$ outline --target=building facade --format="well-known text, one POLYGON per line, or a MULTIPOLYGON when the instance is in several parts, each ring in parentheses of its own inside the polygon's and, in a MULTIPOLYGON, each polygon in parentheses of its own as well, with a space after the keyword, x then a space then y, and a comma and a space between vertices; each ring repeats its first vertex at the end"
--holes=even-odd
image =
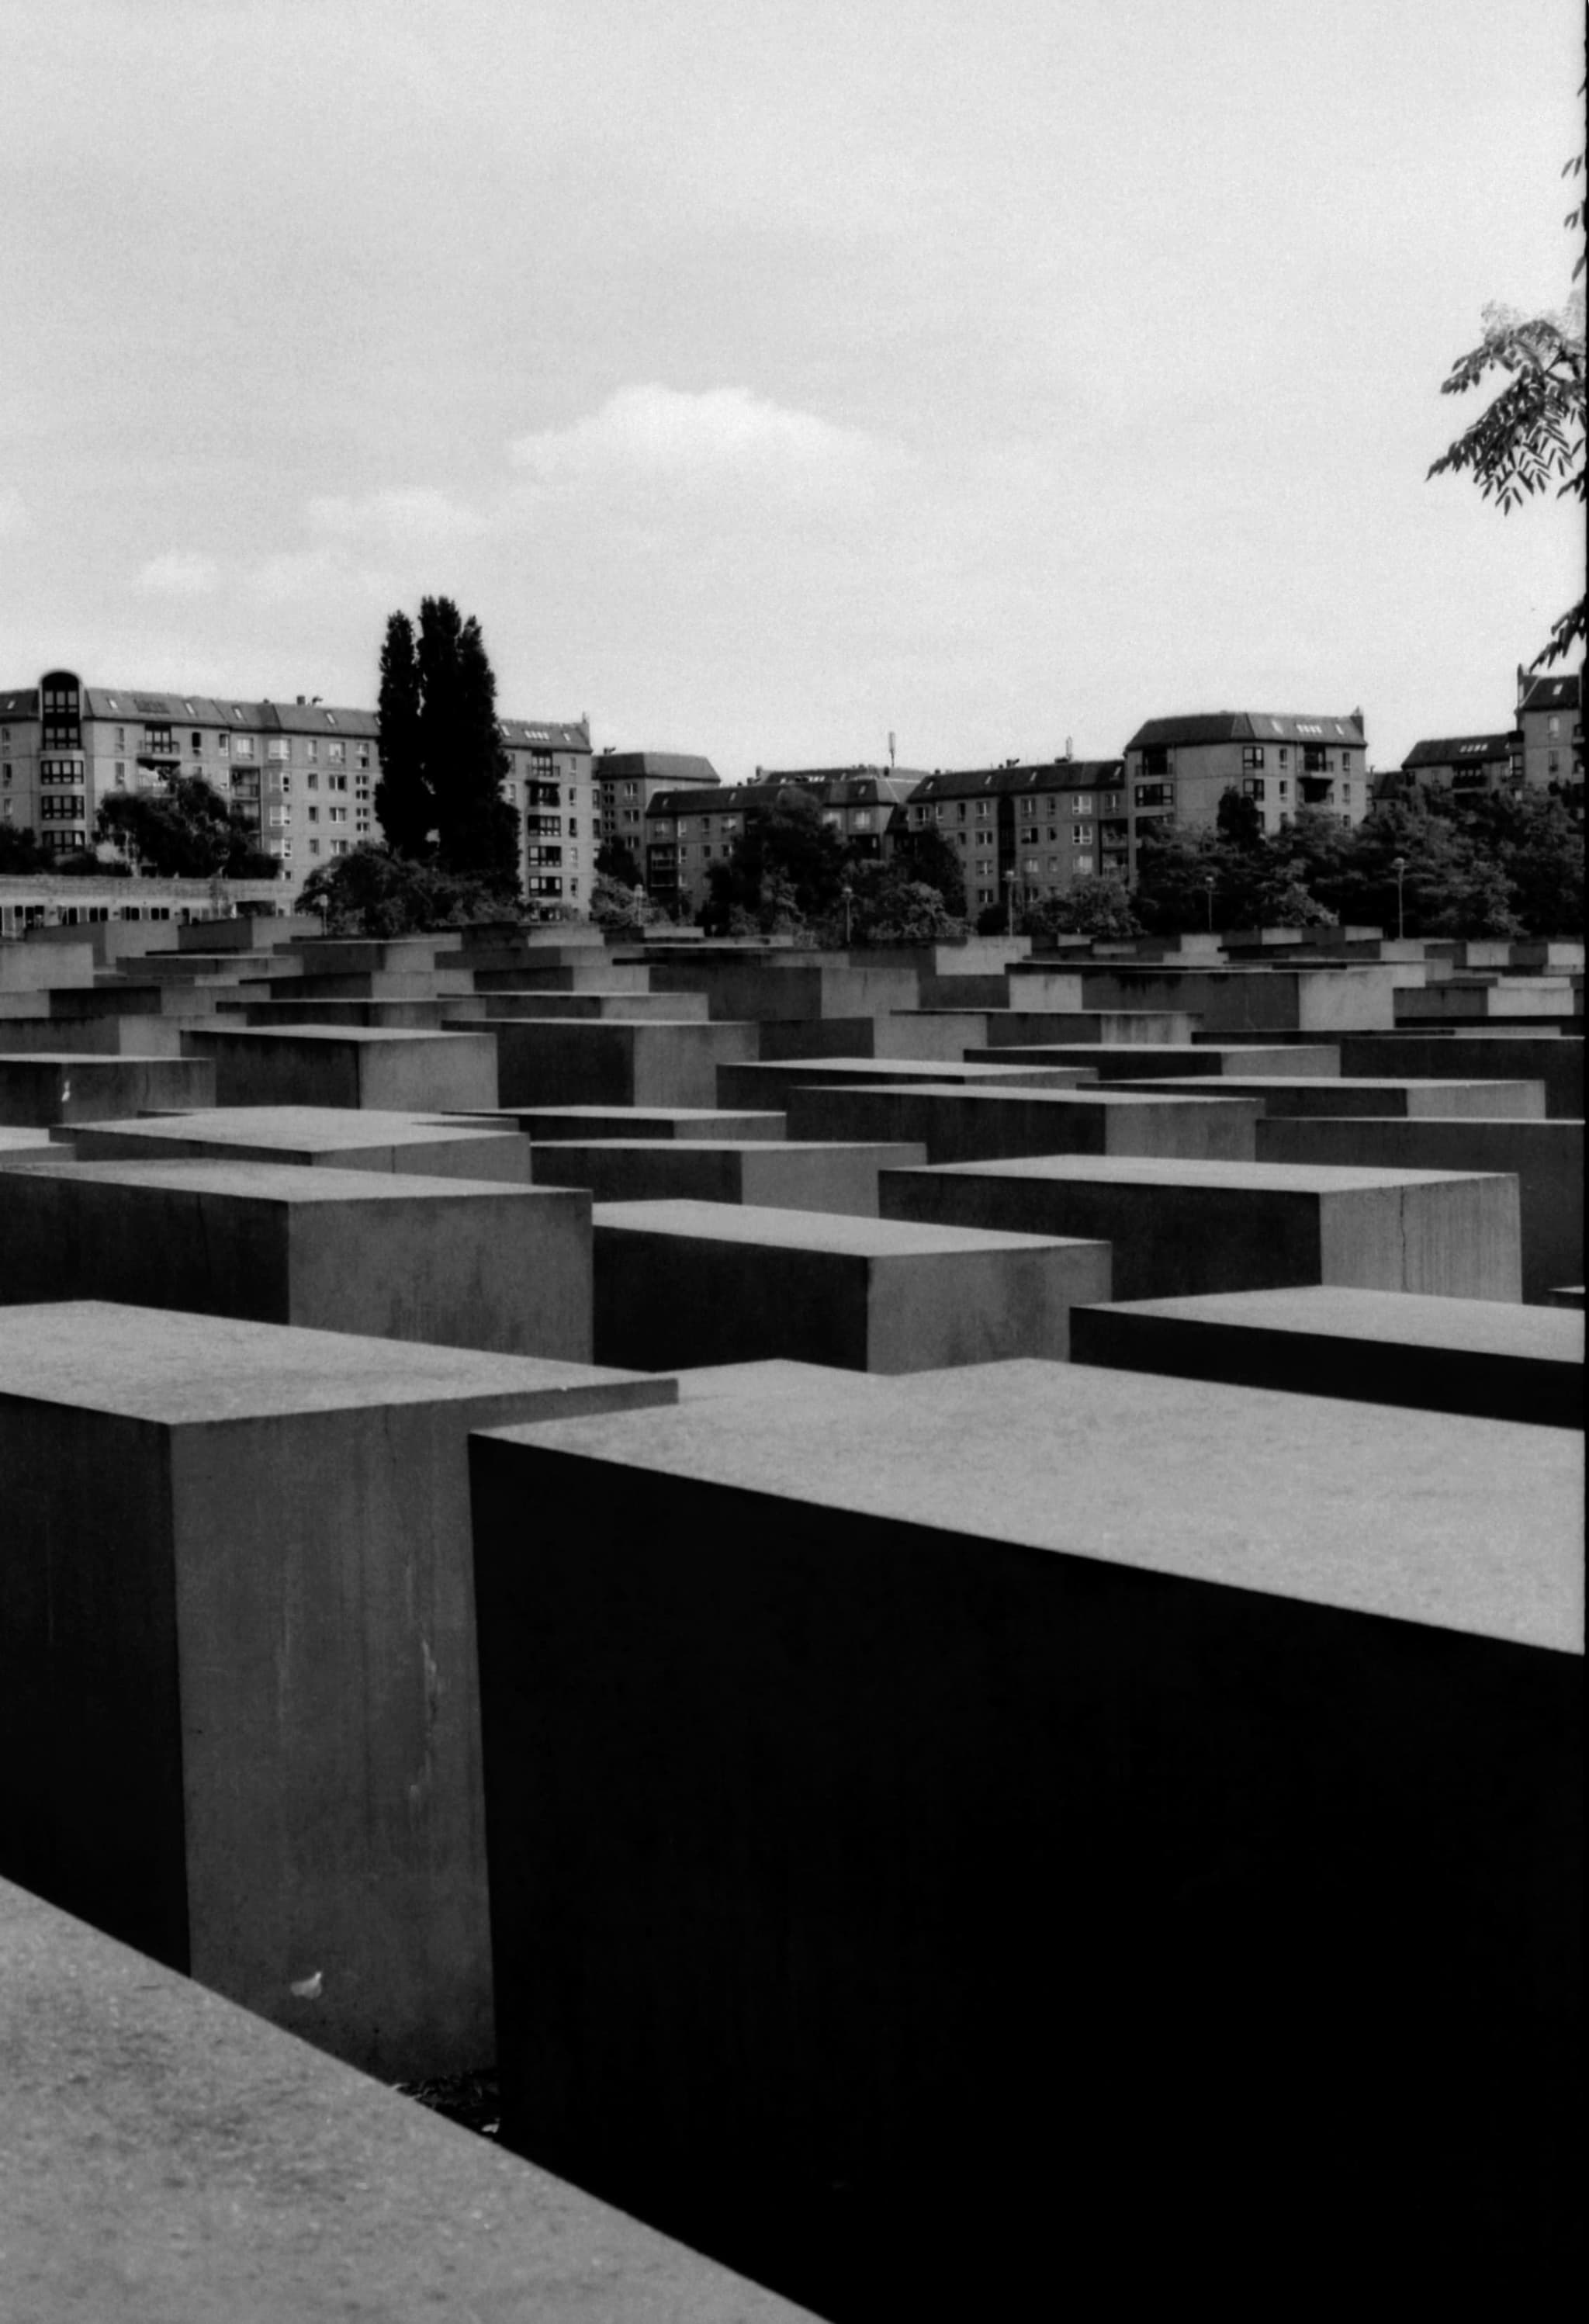
POLYGON ((708 759, 692 754, 605 750, 592 763, 598 845, 619 843, 630 850, 643 880, 646 872, 647 816, 653 800, 662 792, 720 788, 720 778, 708 759))
MULTIPOLYGON (((164 788, 174 776, 202 778, 250 825, 262 853, 275 858, 283 884, 295 890, 315 869, 381 834, 373 797, 380 771, 377 714, 300 696, 292 705, 85 686, 74 671, 46 672, 36 687, 0 692, 0 822, 33 829, 45 848, 65 855, 92 846, 97 811, 108 798, 164 788)), ((510 769, 503 790, 520 825, 521 877, 532 904, 584 910, 596 844, 588 724, 506 720, 500 724, 510 769)))
POLYGON ((1467 795, 1513 788, 1523 781, 1522 738, 1519 730, 1487 734, 1423 739, 1417 742, 1403 761, 1400 773, 1413 786, 1437 784, 1448 786, 1456 793, 1467 795))
POLYGON ((1064 759, 1050 762, 1010 762, 999 768, 937 773, 920 779, 903 814, 906 828, 936 831, 960 856, 968 910, 973 916, 994 905, 1021 907, 1067 890, 1077 880, 1097 876, 1125 877, 1128 844, 1122 761, 1064 759))
POLYGON ((1124 779, 1128 801, 1130 874, 1134 880, 1141 836, 1171 822, 1187 829, 1214 825, 1224 793, 1232 788, 1258 807, 1265 833, 1276 832, 1303 808, 1324 811, 1352 825, 1361 822, 1371 807, 1363 714, 1358 709, 1344 716, 1258 713, 1219 713, 1150 720, 1137 730, 1124 750, 1124 779))
POLYGON ((1520 667, 1518 673, 1517 724, 1520 742, 1521 779, 1526 788, 1547 790, 1583 786, 1584 777, 1582 706, 1582 674, 1557 677, 1529 675, 1520 667))

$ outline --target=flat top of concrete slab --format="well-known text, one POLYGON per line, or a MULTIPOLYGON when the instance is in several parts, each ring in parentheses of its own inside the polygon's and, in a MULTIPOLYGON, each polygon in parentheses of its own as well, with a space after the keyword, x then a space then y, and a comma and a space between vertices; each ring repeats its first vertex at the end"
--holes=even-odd
POLYGON ((50 1132, 47 1128, 32 1128, 22 1126, 0 1125, 0 1152, 41 1152, 49 1150, 51 1143, 50 1132))
MULTIPOLYGON (((1372 1093, 1413 1090, 1424 1093, 1519 1086, 1521 1083, 1494 1076, 1438 1079, 1332 1075, 1233 1074, 1227 1073, 1218 1076, 1221 1089, 1232 1093, 1299 1090, 1313 1093, 1323 1088, 1372 1093)), ((1184 1078, 1188 1090, 1202 1077, 1189 1076, 1184 1078)), ((1162 1078, 1173 1087, 1181 1086, 1176 1076, 1162 1078)))
POLYGON ((774 1140, 697 1138, 651 1139, 638 1138, 542 1141, 553 1154, 619 1153, 630 1152, 661 1155, 734 1153, 753 1158, 814 1154, 823 1155, 874 1156, 921 1155, 925 1150, 920 1141, 841 1139, 774 1140))
POLYGON ((287 1204, 296 1206, 356 1202, 376 1203, 445 1197, 453 1202, 466 1198, 537 1198, 570 1191, 502 1181, 357 1169, 303 1168, 290 1163, 190 1159, 79 1161, 63 1157, 46 1161, 15 1176, 115 1186, 160 1188, 209 1196, 287 1204))
POLYGON ((805 1212, 759 1205, 738 1205, 681 1200, 597 1204, 592 1211, 594 1227, 803 1250, 814 1253, 884 1259, 945 1255, 958 1251, 1052 1248, 1078 1239, 892 1221, 833 1213, 805 1212))
POLYGON ((80 1071, 122 1070, 140 1064, 178 1067, 199 1061, 138 1053, 118 1052, 59 1052, 33 1051, 15 1053, 0 1051, 0 1065, 10 1067, 21 1065, 32 1068, 57 1067, 80 1071))
POLYGON ((632 1112, 637 1124, 662 1120, 688 1123, 724 1120, 780 1122, 785 1119, 781 1111, 733 1108, 670 1108, 648 1105, 632 1108, 618 1104, 567 1105, 551 1103, 486 1110, 476 1112, 445 1112, 434 1118, 460 1123, 488 1122, 512 1127, 527 1119, 607 1121, 632 1112))
POLYGON ((557 1395, 603 1386, 658 1387, 662 1394, 637 1400, 671 1404, 677 1392, 673 1379, 540 1358, 503 1354, 93 1301, 7 1307, 0 1337, 0 1396, 25 1402, 61 1404, 135 1419, 178 1424, 527 1394, 557 1395))
MULTIPOLYGON (((1241 1097, 1211 1093, 1205 1086, 1167 1091, 1164 1096, 1093 1085, 1076 1088, 989 1088, 953 1082, 918 1080, 906 1085, 910 1095, 948 1097, 980 1103, 1034 1102, 1040 1106, 1079 1107, 1117 1111, 1228 1105, 1241 1097)), ((835 1084, 835 1093, 851 1096, 873 1091, 893 1094, 895 1084, 835 1084)), ((1228 1077, 1220 1077, 1221 1091, 1229 1089, 1228 1077)), ((1215 1077, 1202 1077, 1206 1084, 1215 1077)))
MULTIPOLYGON (((439 1031, 418 1028, 396 1028, 348 1025, 323 1026, 299 1024, 283 1027, 245 1027, 208 1021, 191 1028, 193 1034, 256 1043, 316 1043, 328 1045, 353 1043, 362 1047, 432 1043, 454 1044, 470 1035, 455 1030, 439 1031)), ((473 1038, 490 1038, 482 1032, 473 1038)))
POLYGON ((974 1175, 1002 1178, 1093 1181, 1148 1186, 1169 1185, 1252 1193, 1328 1194, 1384 1189, 1506 1174, 1458 1171, 1423 1171, 1302 1164, 1058 1156, 936 1165, 929 1176, 974 1175))
POLYGON ((1287 1332, 1386 1345, 1519 1356, 1568 1362, 1584 1360, 1584 1320, 1579 1316, 1536 1305, 1330 1286, 1204 1295, 1111 1304, 1106 1312, 1125 1315, 1287 1332))
POLYGON ((1030 1080, 1031 1066, 978 1062, 959 1064, 938 1059, 901 1059, 829 1056, 826 1057, 747 1061, 734 1069, 784 1074, 798 1072, 816 1074, 843 1073, 850 1087, 856 1074, 882 1087, 900 1081, 915 1085, 929 1081, 936 1085, 957 1086, 961 1081, 989 1080, 1019 1075, 1030 1080))
POLYGON ((737 1405, 732 1388, 661 1412, 514 1427, 492 1434, 617 1464, 902 1521, 906 1524, 1566 1651, 1582 1650, 1582 1442, 1575 1432, 1027 1359, 902 1378, 873 1378, 855 1399, 772 1397, 756 1388, 737 1405))
POLYGON ((475 1133, 490 1134, 497 1126, 477 1118, 372 1109, 263 1106, 150 1111, 140 1116, 71 1125, 72 1132, 104 1131, 132 1137, 168 1138, 190 1136, 209 1144, 279 1145, 304 1150, 344 1146, 361 1148, 411 1140, 455 1143, 475 1133))

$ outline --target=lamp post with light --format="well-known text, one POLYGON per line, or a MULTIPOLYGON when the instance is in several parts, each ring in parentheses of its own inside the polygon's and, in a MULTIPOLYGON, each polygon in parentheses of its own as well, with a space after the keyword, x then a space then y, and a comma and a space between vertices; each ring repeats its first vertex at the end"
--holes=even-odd
POLYGON ((1399 854, 1392 860, 1390 867, 1396 878, 1398 906, 1398 941, 1404 939, 1404 905, 1403 882, 1408 865, 1406 858, 1399 854))
POLYGON ((1214 931, 1214 900, 1216 883, 1216 875, 1211 872, 1206 874, 1204 881, 1206 896, 1207 916, 1207 929, 1210 936, 1214 931))
POLYGON ((1016 874, 1014 869, 1006 869, 1002 875, 1006 891, 1006 935, 1012 938, 1013 929, 1013 908, 1016 874))

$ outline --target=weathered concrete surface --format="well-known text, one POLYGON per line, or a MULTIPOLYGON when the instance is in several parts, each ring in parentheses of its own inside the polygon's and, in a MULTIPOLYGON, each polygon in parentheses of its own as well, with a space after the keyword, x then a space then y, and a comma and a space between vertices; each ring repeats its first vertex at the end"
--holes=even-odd
POLYGON ((716 1074, 722 1065, 756 1055, 756 1027, 742 1022, 583 1022, 540 1019, 494 1023, 491 1035, 498 1049, 501 1105, 520 1107, 596 1104, 609 1106, 711 1107, 716 1101, 716 1074))
POLYGON ((1324 1044, 1224 1047, 1100 1040, 1096 1042, 1056 1041, 1005 1047, 970 1047, 965 1052, 968 1062, 997 1061, 1083 1065, 1092 1068, 1101 1084, 1124 1080, 1144 1081, 1162 1077, 1223 1077, 1227 1074, 1337 1076, 1342 1069, 1340 1047, 1324 1044))
POLYGON ((879 1382, 850 1400, 723 1389, 673 1411, 476 1437, 472 1451, 488 1826, 506 2131, 521 2147, 844 2319, 1047 2314, 1057 2262, 1169 2314, 1188 2272, 1216 2271, 1234 2313, 1268 2313, 1277 2273, 1305 2250, 1312 2282, 1437 2284, 1440 2301, 1487 2273, 1543 2288, 1576 2235, 1578 2176, 1554 2125, 1575 2101, 1582 1445, 1570 1433, 1068 1367, 1011 1365, 879 1382))
POLYGON ((996 1050, 1026 1044, 1012 1028, 1022 1016, 1038 1016, 1041 1028, 1029 1038, 1045 1045, 1133 1045, 1188 1047, 1202 1019, 1192 1013, 1164 1010, 1039 1010, 1028 1000, 1026 978, 1011 988, 1011 1004, 1006 1013, 990 1012, 990 1045, 996 1050))
POLYGON ((1549 1296, 1549 1303, 1552 1306, 1581 1312, 1584 1309, 1584 1286, 1579 1285, 1575 1286, 1562 1286, 1553 1290, 1549 1296))
POLYGON ((1196 1018, 1167 1012, 1084 1013, 1038 1010, 1017 1006, 997 1006, 985 1009, 894 1010, 878 1019, 877 1055, 890 1056, 963 1058, 977 1051, 997 1059, 1010 1048, 1061 1043, 1074 1047, 1108 1040, 1173 1043, 1189 1047, 1196 1018))
MULTIPOLYGON (((1545 1117, 1544 1084, 1532 1080, 1373 1078, 1228 1072, 1221 1076, 1221 1091, 1256 1098, 1270 1119, 1294 1116, 1409 1118, 1418 1117, 1527 1119, 1545 1117)), ((1199 1079, 1155 1076, 1133 1085, 1146 1088, 1196 1090, 1199 1079)), ((1117 1085, 1133 1087, 1129 1079, 1117 1085)))
POLYGON ((1505 977, 1474 981, 1455 976, 1437 983, 1399 993, 1395 1010, 1398 1024, 1445 1020, 1482 1022, 1486 1019, 1558 1019, 1568 1022, 1582 1018, 1582 998, 1565 977, 1505 977))
POLYGON ((1330 1039, 1350 1029, 1393 1026, 1394 971, 1375 965, 1307 969, 1265 967, 1223 969, 1157 967, 1132 969, 1119 965, 1081 971, 1082 1008, 1186 1010, 1200 1016, 1204 1033, 1294 1030, 1330 1039))
POLYGON ((1322 1283, 1451 1296, 1520 1300, 1521 1285, 1519 1189, 1516 1177, 1261 1164, 1039 1157, 882 1174, 879 1203, 883 1217, 1023 1231, 1103 1237, 1113 1244, 1114 1297, 1124 1300, 1322 1283))
POLYGON ((583 1143, 551 1141, 531 1150, 531 1176, 537 1185, 585 1187, 597 1204, 684 1200, 747 1204, 766 1209, 830 1213, 873 1219, 878 1216, 878 1176, 882 1168, 925 1165, 928 1155, 921 1143, 753 1142, 619 1139, 583 1143))
MULTIPOLYGON (((598 954, 589 964, 545 962, 529 954, 496 967, 473 965, 476 956, 468 954, 476 991, 494 998, 504 992, 542 992, 626 991, 642 994, 651 991, 650 971, 642 963, 624 964, 598 954)), ((679 1013, 687 1018, 691 1011, 686 1007, 679 1013)))
POLYGON ((496 1125, 461 1114, 450 1121, 411 1112, 362 1109, 284 1106, 218 1108, 204 1113, 79 1125, 73 1133, 76 1158, 83 1161, 226 1160, 390 1172, 530 1185, 529 1147, 508 1117, 496 1125))
POLYGON ((350 2061, 396 2077, 464 2070, 491 2059, 491 2015, 465 1446, 467 1431, 541 1413, 670 1399, 669 1383, 606 1378, 589 1368, 114 1305, 69 1303, 8 1311, 0 1342, 0 1465, 6 1478, 7 1618, 0 1650, 0 1871, 350 2061))
POLYGON ((781 1139, 786 1134, 783 1111, 752 1111, 704 1108, 572 1106, 568 1107, 506 1109, 488 1117, 540 1142, 570 1139, 587 1141, 622 1138, 749 1140, 781 1139))
POLYGON ((95 979, 96 957, 88 929, 71 931, 62 941, 49 943, 0 941, 0 993, 20 993, 70 985, 90 986, 95 979))
POLYGON ((980 1364, 1022 1353, 1065 1358, 1072 1303, 1109 1296, 1109 1251, 1102 1242, 896 1224, 881 1220, 684 1200, 596 1204, 594 1213, 596 1254, 595 1343, 597 1360, 649 1371, 785 1358, 864 1371, 895 1372, 980 1364))
MULTIPOLYGON (((457 1016, 470 1005, 467 1000, 426 997, 395 1000, 297 998, 245 1001, 235 1021, 248 1028, 296 1027, 328 1028, 352 1027, 387 1030, 441 1030, 444 1019, 457 1016)), ((223 1004, 220 1013, 224 1022, 236 1004, 223 1004)))
POLYGON ((15 1167, 40 1161, 46 1162, 59 1158, 62 1149, 51 1140, 46 1130, 17 1127, 0 1127, 0 1168, 15 1167))
POLYGON ((1584 1041, 1565 1036, 1483 1035, 1452 1032, 1432 1036, 1410 1034, 1347 1037, 1342 1043, 1342 1067, 1346 1074, 1445 1080, 1452 1077, 1544 1080, 1548 1117, 1583 1120, 1584 1113, 1584 1041))
POLYGON ((230 1162, 76 1163, 63 1159, 7 1172, 0 1211, 0 1300, 8 1305, 53 1299, 98 1299, 325 1331, 585 1362, 591 1357, 591 1204, 587 1193, 387 1173, 230 1162))
POLYGON ((796 1087, 788 1096, 789 1135, 795 1139, 909 1139, 922 1143, 932 1164, 1038 1154, 1084 1153, 1252 1160, 1261 1109, 1257 1100, 1178 1093, 1163 1097, 1115 1089, 1015 1090, 996 1086, 923 1084, 901 1087, 796 1087))
POLYGON ((713 1019, 755 1021, 778 1018, 873 1017, 887 1010, 915 1008, 919 994, 919 973, 915 965, 891 961, 854 966, 845 959, 781 963, 774 955, 762 962, 670 961, 651 970, 652 991, 705 994, 713 1019))
POLYGON ((216 1074, 216 1101, 222 1105, 305 1105, 389 1110, 491 1108, 498 1102, 496 1052, 493 1037, 484 1033, 405 1031, 301 1027, 290 1029, 199 1029, 183 1035, 184 1055, 210 1061, 216 1074))
POLYGON ((1513 1173, 1519 1178, 1521 1248, 1521 1296, 1531 1303, 1544 1299, 1553 1286, 1575 1278, 1584 1269, 1584 1124, 1578 1120, 1261 1120, 1256 1132, 1259 1161, 1331 1167, 1513 1173))
POLYGON ((660 992, 623 988, 610 991, 588 988, 563 992, 545 990, 493 991, 482 996, 486 1003, 486 1022, 506 1019, 690 1022, 708 1022, 708 1011, 704 995, 660 992))
POLYGON ((101 1053, 48 1051, 26 1055, 0 1055, 0 1124, 42 1126, 134 1115, 147 1106, 203 1107, 215 1102, 216 1077, 213 1064, 194 1056, 152 1058, 101 1053))
POLYGON ((420 2324, 485 2317, 504 2324, 797 2324, 795 2308, 278 2029, 9 1884, 0 1882, 0 2045, 6 2060, 6 2106, 0 2112, 0 2243, 5 2254, 7 2302, 32 2324, 420 2324))
POLYGON ((0 1050, 12 1055, 96 1055, 162 1058, 180 1058, 182 1032, 195 1020, 182 1016, 111 1015, 65 1018, 48 1016, 21 1020, 8 1019, 0 1025, 0 1050))
POLYGON ((1074 1088, 1094 1078, 1088 1068, 994 1063, 934 1063, 929 1073, 920 1062, 863 1057, 815 1056, 811 1058, 733 1064, 721 1067, 717 1080, 717 1102, 725 1108, 768 1109, 785 1106, 791 1089, 818 1083, 833 1087, 845 1084, 897 1085, 983 1084, 1007 1088, 1074 1088))
POLYGON ((1581 1319, 1540 1307, 1327 1286, 1171 1299, 1077 1310, 1072 1320, 1072 1360, 1123 1370, 1562 1427, 1584 1427, 1584 1330, 1581 1319))

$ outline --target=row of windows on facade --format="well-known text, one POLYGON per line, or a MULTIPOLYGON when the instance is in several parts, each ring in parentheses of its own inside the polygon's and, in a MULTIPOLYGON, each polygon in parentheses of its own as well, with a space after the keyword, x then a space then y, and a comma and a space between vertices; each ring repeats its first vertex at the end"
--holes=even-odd
MULTIPOLYGON (((1155 746, 1130 755, 1140 762, 1135 770, 1145 776, 1166 775, 1171 771, 1172 746, 1155 746)), ((1299 749, 1300 771, 1309 774, 1335 772, 1331 752, 1320 745, 1307 744, 1299 749)), ((1271 746, 1251 745, 1242 748, 1242 770, 1246 775, 1266 770, 1266 750, 1271 746)), ((1274 746, 1278 768, 1291 767, 1291 745, 1274 746)), ((1352 750, 1341 750, 1339 772, 1347 776, 1353 771, 1352 750)))

